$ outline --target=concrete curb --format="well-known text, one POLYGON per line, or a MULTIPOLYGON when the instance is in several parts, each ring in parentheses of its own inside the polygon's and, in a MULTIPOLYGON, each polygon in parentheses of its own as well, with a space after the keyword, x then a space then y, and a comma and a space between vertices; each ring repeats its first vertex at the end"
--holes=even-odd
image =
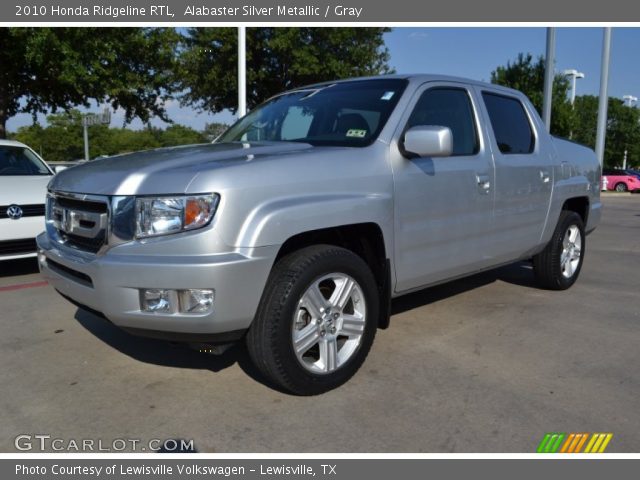
POLYGON ((628 196, 632 195, 632 192, 624 192, 606 191, 601 191, 601 196, 628 196))

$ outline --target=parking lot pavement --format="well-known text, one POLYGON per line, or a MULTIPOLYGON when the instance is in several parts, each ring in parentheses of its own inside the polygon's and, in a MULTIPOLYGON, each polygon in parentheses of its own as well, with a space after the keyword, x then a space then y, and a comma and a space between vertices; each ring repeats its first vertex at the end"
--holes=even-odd
POLYGON ((48 287, 35 285, 41 280, 32 261, 0 265, 0 290, 0 366, 0 451, 15 452, 14 439, 19 434, 46 434, 67 440, 100 439, 109 447, 114 439, 192 439, 200 452, 533 452, 546 432, 614 432, 609 452, 640 452, 640 298, 640 196, 606 196, 603 223, 587 240, 587 255, 580 281, 568 292, 552 292, 536 289, 529 266, 519 264, 416 293, 396 300, 390 329, 380 332, 362 370, 344 387, 319 397, 300 398, 283 394, 264 385, 249 362, 244 348, 234 347, 218 358, 170 344, 132 337, 93 315, 78 310, 48 287))

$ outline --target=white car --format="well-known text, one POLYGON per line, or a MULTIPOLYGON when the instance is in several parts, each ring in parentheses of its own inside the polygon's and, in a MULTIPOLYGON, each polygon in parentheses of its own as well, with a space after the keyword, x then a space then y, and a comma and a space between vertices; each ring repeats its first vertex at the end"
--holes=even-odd
POLYGON ((45 202, 47 185, 54 173, 41 158, 28 146, 19 142, 6 140, 0 140, 0 261, 36 256, 36 244, 35 237, 45 229, 45 202))

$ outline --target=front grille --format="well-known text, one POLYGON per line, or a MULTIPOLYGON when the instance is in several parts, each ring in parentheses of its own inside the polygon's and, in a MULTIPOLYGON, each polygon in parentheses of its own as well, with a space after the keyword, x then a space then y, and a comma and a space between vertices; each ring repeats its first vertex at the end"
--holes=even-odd
POLYGON ((101 213, 107 213, 107 207, 106 203, 99 202, 95 201, 85 200, 81 200, 60 196, 56 198, 56 204, 61 207, 79 211, 101 213))
POLYGON ((12 240, 0 241, 0 255, 11 255, 29 253, 35 252, 37 250, 36 241, 33 237, 29 239, 24 239, 12 240))
POLYGON ((97 253, 100 249, 105 243, 105 237, 106 233, 103 229, 99 235, 94 238, 88 238, 76 235, 70 234, 66 234, 62 233, 63 239, 64 237, 66 245, 72 246, 76 248, 94 253, 97 253))
MULTIPOLYGON (((45 204, 29 204, 25 205, 15 204, 19 206, 22 211, 22 217, 45 216, 45 204)), ((0 208, 0 218, 8 217, 7 210, 12 205, 2 205, 0 208)))
POLYGON ((52 222, 59 238, 65 245, 78 250, 93 253, 97 253, 107 242, 108 208, 106 196, 102 202, 102 197, 81 198, 54 194, 50 200, 49 216, 48 220, 52 222))

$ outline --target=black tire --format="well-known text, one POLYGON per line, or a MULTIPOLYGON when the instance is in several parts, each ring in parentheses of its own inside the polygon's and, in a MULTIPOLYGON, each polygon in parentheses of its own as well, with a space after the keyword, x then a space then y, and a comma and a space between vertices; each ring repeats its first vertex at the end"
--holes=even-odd
POLYGON ((375 337, 379 313, 378 290, 372 273, 367 264, 357 255, 346 249, 329 245, 314 245, 294 252, 280 259, 272 269, 255 318, 247 335, 247 345, 251 359, 264 376, 286 391, 299 395, 316 395, 332 390, 349 380, 358 370, 366 358, 375 337), (364 297, 366 312, 364 329, 359 344, 346 362, 331 373, 317 374, 310 371, 302 365, 295 354, 292 340, 294 315, 300 309, 298 302, 307 290, 317 279, 334 272, 348 275, 357 282, 364 297))
POLYGON ((567 289, 573 285, 579 276, 583 262, 586 248, 586 237, 584 231, 584 224, 582 218, 576 213, 571 211, 563 210, 561 213, 555 230, 550 241, 542 252, 533 257, 533 267, 536 278, 541 287, 553 290, 563 290, 567 289), (563 241, 567 232, 572 226, 576 226, 579 232, 581 245, 577 267, 569 277, 562 273, 561 257, 563 252, 563 241))
POLYGON ((620 192, 627 192, 628 190, 626 183, 622 182, 619 183, 615 185, 615 191, 620 192))

